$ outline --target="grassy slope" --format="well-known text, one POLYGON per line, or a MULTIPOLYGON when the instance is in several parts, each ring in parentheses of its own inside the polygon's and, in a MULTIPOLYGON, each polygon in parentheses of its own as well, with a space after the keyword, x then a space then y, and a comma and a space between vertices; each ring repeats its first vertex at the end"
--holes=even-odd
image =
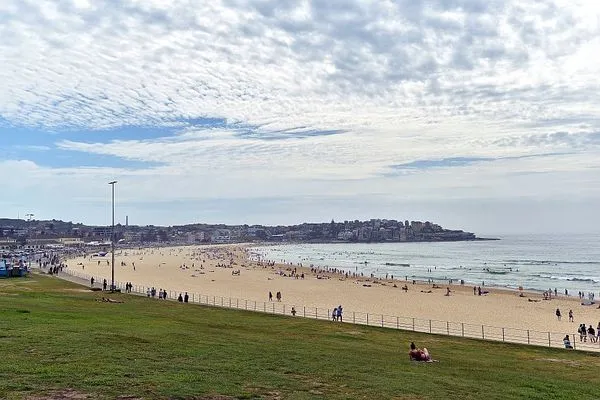
POLYGON ((81 287, 52 278, 35 276, 26 280, 0 280, 0 345, 2 357, 0 372, 0 398, 17 399, 54 389, 72 388, 103 398, 114 398, 120 395, 135 395, 149 399, 162 398, 185 398, 210 394, 218 394, 244 398, 258 397, 299 399, 318 398, 358 398, 443 399, 460 397, 464 399, 556 399, 595 398, 600 382, 600 358, 594 354, 470 340, 248 312, 180 304, 124 295, 110 295, 125 300, 124 304, 101 303, 94 300, 103 294, 78 291, 81 287), (407 359, 407 345, 412 340, 427 347, 442 362, 434 364, 410 363, 407 359))

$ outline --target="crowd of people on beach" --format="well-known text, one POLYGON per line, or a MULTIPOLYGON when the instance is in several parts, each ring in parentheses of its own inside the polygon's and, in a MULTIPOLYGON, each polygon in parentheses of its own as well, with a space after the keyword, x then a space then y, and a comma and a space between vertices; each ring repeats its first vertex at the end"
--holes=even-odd
MULTIPOLYGON (((401 289, 408 291, 408 287, 411 282, 408 276, 398 277, 388 274, 383 277, 355 272, 350 272, 339 268, 321 267, 313 265, 306 267, 301 263, 294 265, 290 263, 283 264, 274 261, 260 260, 249 264, 271 269, 273 274, 283 277, 295 279, 303 279, 307 276, 313 279, 336 279, 343 280, 353 278, 360 282, 377 283, 382 285, 391 284, 395 287, 400 287, 403 277, 407 281, 401 289), (400 283, 388 282, 387 279, 399 279, 400 283)), ((232 275, 239 275, 241 271, 236 265, 246 267, 245 263, 240 257, 241 253, 222 247, 194 250, 189 249, 155 250, 165 256, 169 255, 187 258, 179 264, 182 271, 198 268, 204 269, 207 264, 212 267, 223 268, 231 268, 232 275)), ((162 288, 157 290, 153 287, 147 290, 148 297, 166 300, 170 298, 181 303, 188 303, 191 299, 187 292, 172 292, 168 294, 167 290, 162 288)), ((580 324, 577 332, 580 337, 580 342, 595 343, 600 343, 600 322, 595 330, 592 324, 580 324)), ((543 292, 539 292, 537 298, 544 300, 550 300, 559 297, 559 291, 555 288, 543 292)), ((332 320, 342 322, 343 309, 340 305, 333 308, 330 315, 332 320)), ((473 286, 473 296, 482 296, 490 293, 483 281, 480 286, 473 286)), ((594 293, 586 293, 581 291, 577 294, 581 300, 594 302, 594 293)), ((282 302, 282 291, 268 293, 270 301, 282 302)), ((434 282, 431 289, 445 289, 445 295, 449 296, 453 291, 450 286, 441 286, 434 282)), ((59 264, 53 265, 57 272, 62 270, 63 265, 60 261, 60 257, 56 257, 51 261, 59 264)), ((292 306, 288 311, 288 315, 297 316, 296 308, 292 306)), ((127 282, 125 292, 131 292, 133 286, 131 282, 127 282)), ((411 279, 413 285, 421 285, 427 282, 411 279)), ((575 322, 573 310, 569 310, 569 321, 575 322)), ((557 307, 556 316, 560 321, 563 315, 557 307)), ((466 286, 462 295, 470 294, 470 287, 466 286)), ((464 286, 464 281, 449 281, 450 285, 459 283, 464 286)), ((149 250, 140 251, 140 261, 149 250)), ((103 289, 107 290, 107 283, 105 278, 102 283, 103 289)), ((451 286, 457 289, 458 294, 462 293, 458 286, 451 286)), ((572 346, 571 339, 567 334, 568 342, 572 346)), ((125 262, 121 262, 122 267, 128 266, 125 262)), ((566 298, 569 294, 566 289, 564 294, 566 298)), ((142 270, 145 264, 140 262, 142 270)), ((134 264, 129 260, 129 267, 134 264)), ((136 291, 145 290, 137 287, 136 291)), ((47 264, 51 264, 50 260, 46 260, 47 264)), ((94 259, 94 264, 100 260, 94 259)), ((422 285, 416 288, 421 289, 422 285)))

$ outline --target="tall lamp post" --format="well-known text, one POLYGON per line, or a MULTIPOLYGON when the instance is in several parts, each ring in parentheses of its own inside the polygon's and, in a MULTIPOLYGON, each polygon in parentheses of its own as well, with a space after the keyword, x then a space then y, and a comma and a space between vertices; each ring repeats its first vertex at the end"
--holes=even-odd
POLYGON ((111 254, 112 258, 111 269, 111 292, 115 291, 114 275, 115 253, 115 185, 118 181, 112 181, 108 183, 112 188, 112 218, 111 241, 111 254))

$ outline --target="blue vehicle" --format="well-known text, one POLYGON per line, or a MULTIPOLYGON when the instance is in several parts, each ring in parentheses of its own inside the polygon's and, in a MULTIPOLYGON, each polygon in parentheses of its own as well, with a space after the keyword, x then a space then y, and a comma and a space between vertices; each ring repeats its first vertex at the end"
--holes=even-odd
POLYGON ((21 277, 26 276, 29 271, 26 265, 21 261, 16 264, 12 264, 5 259, 1 259, 0 262, 0 278, 21 277))

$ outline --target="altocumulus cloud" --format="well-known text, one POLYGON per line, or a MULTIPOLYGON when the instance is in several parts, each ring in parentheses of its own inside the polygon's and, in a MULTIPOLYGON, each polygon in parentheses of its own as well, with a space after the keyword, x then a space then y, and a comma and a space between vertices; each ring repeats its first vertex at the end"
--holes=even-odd
MULTIPOLYGON (((589 61, 600 49, 599 7, 595 1, 535 1, 463 0, 399 1, 320 0, 308 1, 269 0, 175 1, 5 0, 0 3, 0 120, 6 121, 5 135, 11 127, 28 127, 53 134, 53 144, 39 147, 52 158, 53 150, 108 156, 149 163, 148 168, 134 170, 111 165, 93 168, 46 168, 14 160, 6 180, 21 188, 24 176, 43 193, 66 184, 65 195, 74 195, 64 176, 75 182, 81 205, 101 201, 92 182, 117 174, 133 188, 123 190, 123 201, 170 201, 180 197, 200 201, 218 198, 276 198, 281 191, 287 196, 311 196, 344 199, 360 194, 372 194, 391 206, 398 192, 417 202, 443 196, 474 201, 489 196, 536 196, 556 199, 556 188, 565 183, 582 185, 576 191, 584 201, 596 199, 600 122, 598 113, 600 64, 589 61), (168 127, 163 136, 143 137, 143 127, 168 127), (436 166, 403 173, 388 173, 395 166, 436 166), (65 137, 65 131, 94 132, 94 139, 65 137), (120 130, 126 132, 118 139, 99 139, 99 132, 120 130), (135 135, 126 135, 127 127, 141 127, 135 135)), ((325 217, 305 206, 293 220, 325 217)), ((361 213, 367 216, 378 205, 366 202, 361 213)), ((361 209, 353 199, 352 213, 361 209)))

